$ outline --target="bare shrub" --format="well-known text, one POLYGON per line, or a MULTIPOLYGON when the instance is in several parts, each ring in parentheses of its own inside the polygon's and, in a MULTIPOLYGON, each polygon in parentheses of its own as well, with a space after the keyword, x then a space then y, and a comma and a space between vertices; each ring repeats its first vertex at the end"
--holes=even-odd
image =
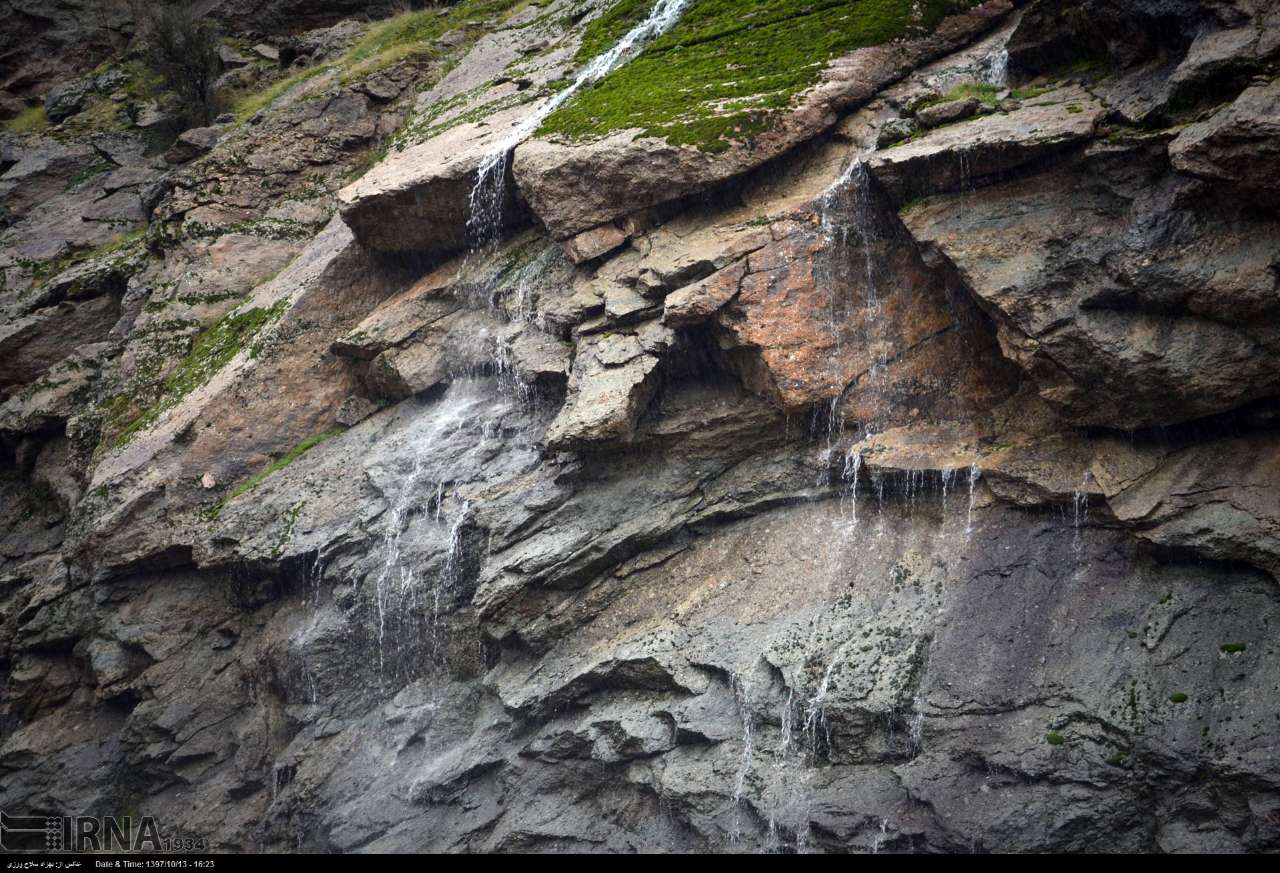
POLYGON ((204 125, 210 123, 219 111, 214 83, 221 70, 221 62, 218 51, 221 37, 215 24, 199 15, 188 0, 173 2, 147 2, 135 2, 138 31, 149 65, 164 78, 166 85, 182 99, 189 124, 204 125))

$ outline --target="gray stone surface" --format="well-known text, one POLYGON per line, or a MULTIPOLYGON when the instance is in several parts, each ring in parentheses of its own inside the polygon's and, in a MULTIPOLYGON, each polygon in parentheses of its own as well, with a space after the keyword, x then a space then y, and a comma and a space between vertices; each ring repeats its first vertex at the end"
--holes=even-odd
MULTIPOLYGON (((447 173, 408 147, 339 195, 406 118, 450 118, 489 138, 477 106, 562 77, 596 8, 558 0, 452 29, 430 54, 398 59, 359 82, 318 71, 180 168, 158 166, 138 132, 0 137, 0 270, 0 807, 9 812, 155 815, 165 836, 202 835, 217 852, 1273 852, 1280 849, 1280 771, 1274 743, 1280 543, 1276 224, 1269 203, 1267 88, 1223 76, 1270 45, 1266 4, 1088 0, 1084 19, 1036 2, 981 39, 920 69, 837 65, 834 91, 867 102, 843 121, 788 128, 797 138, 763 173, 736 175, 754 159, 724 158, 734 184, 678 205, 605 191, 629 244, 565 253, 566 230, 596 206, 534 207, 543 220, 460 256, 456 205, 425 196, 447 173), (875 151, 885 119, 994 73, 1007 42, 1014 79, 1099 39, 1113 63, 1042 94, 875 151), (1173 131, 1131 130, 1123 119, 1174 111, 1157 73, 1178 69, 1185 81, 1225 88, 1216 113, 1194 106, 1173 131), (1144 35, 1163 13, 1177 14, 1163 57, 1144 35)), ((363 32, 337 3, 269 3, 252 39, 328 58, 363 32)), ((686 156, 643 151, 653 179, 684 178, 686 156)), ((560 146, 555 165, 592 172, 606 150, 560 146)), ((232 28, 254 12, 236 0, 215 13, 232 28)))

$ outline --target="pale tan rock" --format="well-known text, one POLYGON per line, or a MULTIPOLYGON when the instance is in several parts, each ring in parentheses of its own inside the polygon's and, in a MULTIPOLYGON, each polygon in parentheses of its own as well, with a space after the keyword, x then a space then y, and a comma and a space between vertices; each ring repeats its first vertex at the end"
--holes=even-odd
POLYGON ((1012 170, 1092 137, 1107 110, 1084 89, 1068 86, 1022 104, 1016 112, 988 115, 937 129, 915 140, 871 153, 863 159, 870 170, 900 204, 939 192, 967 189, 980 184, 982 179, 1012 170))
POLYGON ((564 243, 564 250, 573 263, 578 264, 600 257, 618 248, 627 242, 628 235, 615 225, 610 224, 579 233, 564 243))
POLYGON ((732 299, 738 292, 741 280, 747 275, 747 264, 744 260, 719 271, 704 279, 684 287, 668 295, 665 300, 662 319, 664 324, 675 327, 686 326, 704 321, 732 299))

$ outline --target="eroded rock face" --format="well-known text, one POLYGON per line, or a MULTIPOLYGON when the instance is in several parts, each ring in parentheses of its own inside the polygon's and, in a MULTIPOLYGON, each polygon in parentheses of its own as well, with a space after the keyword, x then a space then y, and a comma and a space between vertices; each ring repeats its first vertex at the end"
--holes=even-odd
POLYGON ((1245 195, 1267 204, 1274 204, 1280 196, 1275 182, 1280 152, 1280 84, 1272 83, 1248 88, 1230 105, 1206 120, 1190 126, 1178 134, 1169 147, 1171 163, 1178 171, 1229 185, 1245 195))
POLYGON ((1011 112, 995 114, 949 126, 907 143, 875 152, 866 159, 870 170, 901 204, 937 193, 961 191, 975 187, 982 178, 1007 174, 1092 138, 1105 112, 1103 106, 1082 88, 1064 88, 1046 93, 1011 112))
MULTIPOLYGON (((464 124, 443 135, 393 156, 339 194, 343 219, 357 234, 363 243, 384 252, 452 252, 468 246, 467 224, 471 214, 471 198, 477 182, 479 167, 499 134, 464 124), (384 218, 391 213, 400 217, 391 225, 384 218)), ((515 190, 505 180, 498 208, 505 220, 515 220, 515 190)), ((503 124, 501 115, 493 122, 503 124)))
POLYGON ((1134 527, 1140 536, 1166 548, 1196 553, 1220 560, 1244 561, 1264 569, 1280 579, 1276 522, 1280 517, 1280 509, 1276 505, 1276 453, 1280 448, 1273 435, 1259 434, 1186 445, 1127 445, 1118 441, 1101 446, 1092 469, 1118 519, 1134 527))
POLYGON ((1275 393, 1276 321, 1275 222, 1233 200, 1217 198, 1194 181, 1163 171, 1162 144, 1097 145, 1055 172, 1037 174, 909 211, 907 225, 949 257, 999 322, 1002 348, 1034 378, 1042 395, 1078 423, 1128 429, 1179 422, 1227 410, 1275 393))
POLYGON ((631 333, 619 333, 581 341, 575 357, 569 386, 570 400, 549 427, 545 439, 549 449, 558 450, 588 447, 594 444, 630 440, 638 418, 650 399, 655 387, 658 358, 646 351, 639 336, 631 333))
MULTIPOLYGON (((1083 18, 1052 3, 988 4, 936 33, 858 50, 791 107, 775 138, 722 151, 530 140, 505 190, 511 201, 474 251, 460 204, 484 147, 557 90, 588 34, 627 23, 609 4, 453 5, 432 49, 363 73, 321 67, 176 169, 155 161, 135 135, 0 138, 7 215, 0 246, 0 668, 0 805, 8 812, 155 814, 165 835, 200 834, 218 851, 1273 851, 1280 847, 1280 778, 1273 747, 1280 532, 1277 223, 1270 205, 1270 85, 1237 75, 1270 63, 1270 9, 1253 2, 1090 3, 1083 18), (620 188, 572 202, 553 198, 595 174, 620 188), (523 229, 522 197, 541 220, 523 229)), ((366 29, 336 3, 311 9, 307 35, 246 40, 340 66, 366 29)))

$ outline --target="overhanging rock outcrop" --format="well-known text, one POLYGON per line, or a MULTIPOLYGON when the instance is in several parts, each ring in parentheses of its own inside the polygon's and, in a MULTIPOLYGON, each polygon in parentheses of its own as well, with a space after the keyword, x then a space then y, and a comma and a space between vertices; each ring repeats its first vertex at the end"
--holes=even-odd
MULTIPOLYGON (((734 132, 699 147, 645 134, 641 129, 620 129, 602 138, 551 134, 532 139, 515 149, 514 176, 530 207, 555 238, 564 239, 633 212, 701 192, 765 164, 833 126, 841 114, 871 98, 877 91, 902 77, 905 72, 959 48, 999 22, 1014 6, 1007 0, 989 0, 975 8, 942 20, 931 34, 858 49, 827 64, 817 83, 783 107, 763 112, 767 120, 760 132, 734 132)), ((785 30, 764 30, 759 39, 787 39, 785 30)), ((689 119, 678 122, 696 131, 700 121, 689 119)), ((711 121, 719 109, 705 108, 711 121)))
MULTIPOLYGON (((425 142, 398 151, 339 193, 339 208, 343 219, 363 244, 378 251, 447 254, 467 247, 472 194, 477 182, 479 166, 501 140, 503 127, 518 122, 528 110, 524 108, 496 114, 487 128, 465 123, 425 142)), ((515 223, 517 215, 514 186, 504 183, 497 215, 502 223, 515 223)))

